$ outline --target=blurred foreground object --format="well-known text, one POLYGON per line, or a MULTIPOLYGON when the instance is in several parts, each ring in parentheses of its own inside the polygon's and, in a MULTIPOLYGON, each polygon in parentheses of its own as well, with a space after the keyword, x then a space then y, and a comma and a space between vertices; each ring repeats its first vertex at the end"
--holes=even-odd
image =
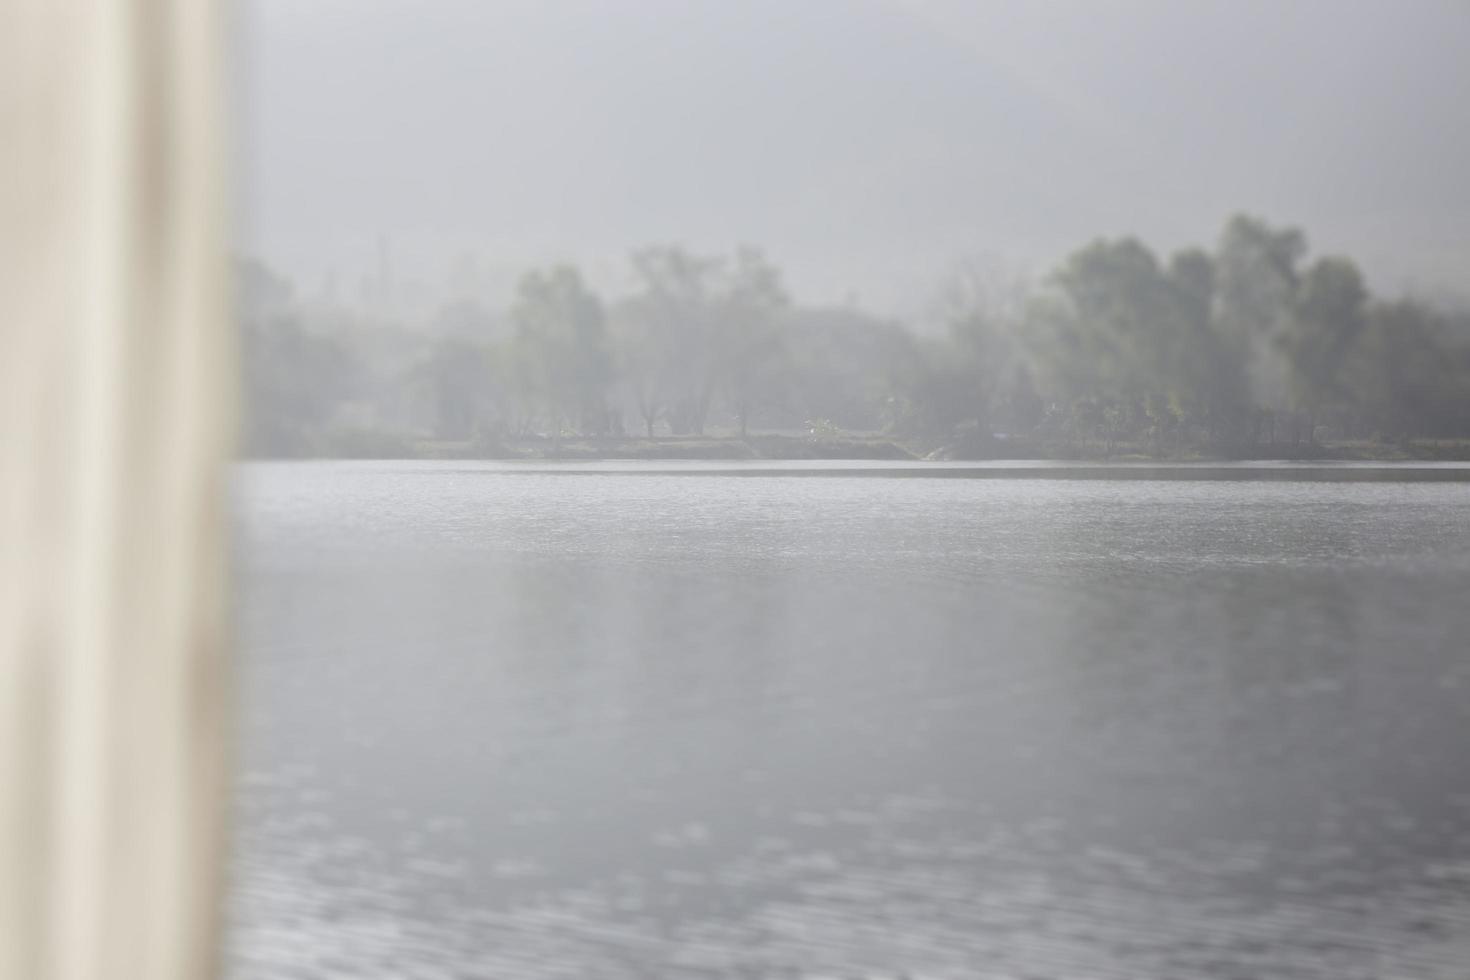
POLYGON ((0 980, 169 980, 206 977, 215 971, 223 847, 226 481, 233 431, 235 372, 226 315, 218 146, 219 10, 203 0, 6 0, 0 38, 0 642, 0 980))

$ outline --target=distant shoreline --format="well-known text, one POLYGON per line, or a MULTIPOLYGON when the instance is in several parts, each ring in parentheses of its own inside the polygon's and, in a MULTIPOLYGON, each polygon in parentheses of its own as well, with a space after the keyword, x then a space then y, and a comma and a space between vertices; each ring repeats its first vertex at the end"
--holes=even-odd
POLYGON ((1106 454, 1100 447, 1047 445, 1019 439, 994 439, 983 445, 927 444, 876 436, 817 438, 781 435, 695 437, 534 439, 497 442, 422 440, 374 432, 345 432, 326 436, 308 453, 251 456, 246 458, 279 459, 604 461, 885 461, 921 463, 931 461, 980 462, 1005 460, 1044 463, 1110 463, 1143 464, 1206 463, 1453 462, 1470 461, 1470 439, 1416 440, 1404 443, 1354 442, 1261 446, 1240 454, 1218 453, 1155 454, 1123 443, 1106 454))

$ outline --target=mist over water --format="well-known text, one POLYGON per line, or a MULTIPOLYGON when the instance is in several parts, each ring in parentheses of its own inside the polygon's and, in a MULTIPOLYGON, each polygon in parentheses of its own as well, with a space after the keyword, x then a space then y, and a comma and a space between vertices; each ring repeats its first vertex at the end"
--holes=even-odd
POLYGON ((531 2, 250 1, 241 8, 237 80, 239 300, 247 413, 243 450, 253 458, 566 455, 565 437, 601 440, 571 456, 803 455, 804 446, 609 446, 610 440, 809 435, 831 442, 820 455, 930 456, 1319 456, 1464 458, 1466 445, 1404 446, 1408 441, 1470 438, 1470 256, 1458 216, 1469 211, 1470 128, 1459 102, 1470 85, 1470 14, 1461 3, 1303 0, 1287 8, 1213 0, 972 4, 953 0, 531 2))
POLYGON ((1470 774, 1459 755, 1470 734, 1467 581, 1470 576, 1470 483, 1288 480, 951 478, 719 473, 719 464, 635 465, 418 463, 250 464, 239 472, 243 738, 234 976, 459 976, 1460 977, 1470 949, 1470 774))
POLYGON ((244 0, 235 31, 236 296, 244 409, 236 487, 240 708, 230 978, 852 978, 1465 980, 1470 956, 1470 463, 1470 189, 1470 8, 1458 2, 791 0, 244 0))

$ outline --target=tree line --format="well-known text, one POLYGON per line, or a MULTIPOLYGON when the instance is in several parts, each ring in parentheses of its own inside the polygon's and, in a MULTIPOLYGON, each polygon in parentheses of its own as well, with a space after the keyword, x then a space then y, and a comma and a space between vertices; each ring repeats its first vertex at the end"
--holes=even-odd
POLYGON ((802 306, 791 298, 779 269, 757 249, 707 256, 676 246, 650 247, 632 254, 628 295, 604 299, 568 264, 524 275, 509 310, 497 313, 467 302, 448 304, 431 323, 411 327, 370 315, 296 302, 288 284, 254 262, 242 267, 240 289, 248 407, 247 450, 261 455, 394 454, 435 442, 490 456, 519 445, 570 440, 748 438, 761 431, 822 440, 880 436, 917 449, 964 455, 1276 455, 1320 453, 1325 442, 1403 445, 1411 440, 1470 438, 1470 317, 1410 299, 1375 299, 1351 258, 1310 255, 1303 233, 1242 215, 1229 219, 1212 248, 1186 248, 1163 259, 1136 238, 1100 239, 1074 251, 1038 283, 1024 287, 957 276, 934 325, 925 330, 851 309, 802 306))

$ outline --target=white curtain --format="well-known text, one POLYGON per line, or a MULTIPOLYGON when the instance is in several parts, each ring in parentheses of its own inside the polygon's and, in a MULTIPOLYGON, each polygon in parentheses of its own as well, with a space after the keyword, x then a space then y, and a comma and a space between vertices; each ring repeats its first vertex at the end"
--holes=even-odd
POLYGON ((216 971, 225 794, 225 512, 235 376, 226 312, 219 147, 220 10, 209 0, 6 0, 0 7, 0 980, 168 980, 206 977, 216 971))

